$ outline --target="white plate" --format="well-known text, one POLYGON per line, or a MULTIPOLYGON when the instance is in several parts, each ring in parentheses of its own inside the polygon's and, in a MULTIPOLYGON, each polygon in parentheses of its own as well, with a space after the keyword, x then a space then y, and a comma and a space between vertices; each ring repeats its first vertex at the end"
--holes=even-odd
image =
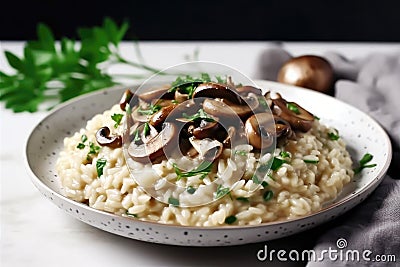
POLYGON ((59 153, 63 146, 64 137, 69 136, 85 126, 88 119, 96 114, 101 113, 118 102, 125 88, 111 88, 78 97, 60 106, 53 111, 36 126, 26 142, 26 163, 34 184, 42 194, 60 208, 79 220, 108 232, 134 239, 158 243, 188 246, 226 246, 265 241, 287 236, 313 227, 336 217, 346 212, 364 200, 379 184, 383 178, 389 166, 391 159, 391 143, 385 131, 369 116, 355 108, 334 98, 314 91, 267 81, 256 81, 260 88, 280 92, 285 99, 296 102, 321 118, 322 123, 333 126, 339 130, 342 138, 346 141, 349 150, 354 161, 359 159, 367 152, 375 156, 372 163, 376 163, 377 167, 370 169, 366 169, 345 187, 343 191, 335 201, 319 212, 297 219, 263 224, 256 226, 190 227, 163 224, 124 217, 96 210, 84 204, 73 201, 61 195, 59 182, 55 169, 55 164, 59 153))

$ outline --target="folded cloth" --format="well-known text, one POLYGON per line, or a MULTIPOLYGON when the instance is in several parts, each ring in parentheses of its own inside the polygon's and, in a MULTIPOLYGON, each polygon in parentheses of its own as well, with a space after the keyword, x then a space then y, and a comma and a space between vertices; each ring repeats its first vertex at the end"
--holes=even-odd
MULTIPOLYGON (((353 250, 358 251, 360 257, 359 261, 344 257, 334 261, 327 256, 321 261, 314 261, 307 263, 308 267, 320 266, 400 266, 400 211, 399 207, 400 199, 400 100, 400 48, 398 53, 388 54, 375 53, 364 58, 354 59, 349 59, 336 52, 328 52, 323 55, 332 65, 336 76, 335 89, 335 97, 356 107, 370 115, 383 126, 391 138, 393 147, 393 157, 389 171, 381 184, 373 194, 350 212, 338 219, 329 230, 321 234, 314 247, 317 256, 330 248, 338 249, 338 240, 347 242, 346 251, 353 250), (393 254, 397 262, 378 262, 377 255, 384 255, 380 259, 389 258, 393 261, 393 254), (365 251, 370 261, 363 259, 361 254, 365 251)), ((283 58, 287 53, 283 47, 273 47, 273 50, 263 53, 260 69, 268 69, 273 73, 277 73, 284 62, 273 65, 270 61, 276 58, 283 58), (276 55, 267 57, 272 53, 280 53, 282 56, 276 55), (279 69, 271 70, 271 66, 279 69)), ((259 78, 271 78, 267 75, 259 75, 259 78)))

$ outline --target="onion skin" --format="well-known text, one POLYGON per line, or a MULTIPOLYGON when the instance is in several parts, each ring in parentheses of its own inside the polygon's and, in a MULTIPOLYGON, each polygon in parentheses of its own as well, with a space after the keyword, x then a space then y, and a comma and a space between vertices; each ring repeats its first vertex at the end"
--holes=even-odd
POLYGON ((319 56, 311 55, 305 55, 303 56, 295 57, 286 62, 279 71, 277 79, 278 82, 297 86, 312 89, 323 93, 330 94, 332 90, 334 78, 334 72, 332 67, 330 63, 325 59, 319 56))

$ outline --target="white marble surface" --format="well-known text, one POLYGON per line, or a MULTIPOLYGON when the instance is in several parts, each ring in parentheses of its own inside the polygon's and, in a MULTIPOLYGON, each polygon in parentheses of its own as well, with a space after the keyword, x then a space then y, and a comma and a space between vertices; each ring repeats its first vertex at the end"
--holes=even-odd
MULTIPOLYGON (((207 266, 267 265, 267 262, 259 262, 256 257, 257 251, 263 248, 266 243, 253 244, 244 246, 217 248, 190 248, 151 244, 120 237, 102 231, 87 225, 71 217, 42 197, 30 181, 23 159, 25 142, 32 128, 48 113, 44 112, 15 114, 5 108, 2 102, 0 108, 0 238, 0 266, 8 267, 25 266, 37 267, 42 266, 207 266)), ((257 78, 259 56, 270 43, 259 42, 141 42, 142 55, 148 64, 162 68, 181 63, 185 60, 185 55, 192 55, 195 50, 199 49, 199 60, 214 61, 234 67, 253 78, 257 78)), ((360 57, 376 51, 388 52, 398 50, 400 44, 288 43, 284 46, 294 55, 310 53, 321 54, 329 50, 339 51, 350 58, 360 57)), ((287 248, 301 249, 308 242, 312 242, 314 232, 310 232, 267 243, 269 247, 274 249, 287 248)), ((0 70, 7 72, 11 71, 4 58, 4 51, 8 50, 20 55, 24 44, 20 42, 0 42, 0 70)), ((132 57, 134 49, 132 43, 123 43, 122 52, 127 58, 132 57)), ((283 266, 301 266, 301 263, 279 263, 283 266)), ((129 69, 117 68, 110 71, 129 72, 129 69)))

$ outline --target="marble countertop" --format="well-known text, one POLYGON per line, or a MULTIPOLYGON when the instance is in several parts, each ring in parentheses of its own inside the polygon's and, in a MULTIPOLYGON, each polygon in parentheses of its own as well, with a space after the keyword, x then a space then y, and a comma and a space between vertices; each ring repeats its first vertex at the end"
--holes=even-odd
MULTIPOLYGON (((267 264, 257 260, 256 253, 267 244, 271 249, 290 248, 302 248, 311 246, 317 230, 309 231, 275 241, 241 246, 218 248, 202 248, 180 247, 154 244, 128 239, 105 232, 85 224, 73 218, 44 198, 30 181, 23 159, 26 139, 35 125, 48 114, 47 112, 29 113, 13 113, 1 103, 0 108, 0 237, 0 266, 8 267, 25 266, 98 266, 228 266, 247 265, 254 266, 267 264)), ((228 65, 241 71, 252 78, 258 78, 259 58, 264 49, 273 44, 266 42, 142 42, 140 45, 143 57, 149 65, 162 68, 181 63, 197 49, 200 60, 213 61, 228 65)), ((399 44, 367 43, 283 43, 284 47, 294 55, 309 54, 321 54, 327 51, 337 51, 350 58, 362 57, 372 52, 380 51, 385 52, 398 51, 399 44)), ((4 57, 4 51, 9 50, 21 56, 23 46, 22 42, 4 42, 0 43, 0 70, 7 72, 12 72, 4 57)), ((122 54, 129 58, 134 52, 133 44, 125 42, 121 46, 122 54)), ((305 263, 277 263, 273 266, 301 266, 305 263)), ((113 71, 128 72, 131 70, 119 68, 113 71)))

